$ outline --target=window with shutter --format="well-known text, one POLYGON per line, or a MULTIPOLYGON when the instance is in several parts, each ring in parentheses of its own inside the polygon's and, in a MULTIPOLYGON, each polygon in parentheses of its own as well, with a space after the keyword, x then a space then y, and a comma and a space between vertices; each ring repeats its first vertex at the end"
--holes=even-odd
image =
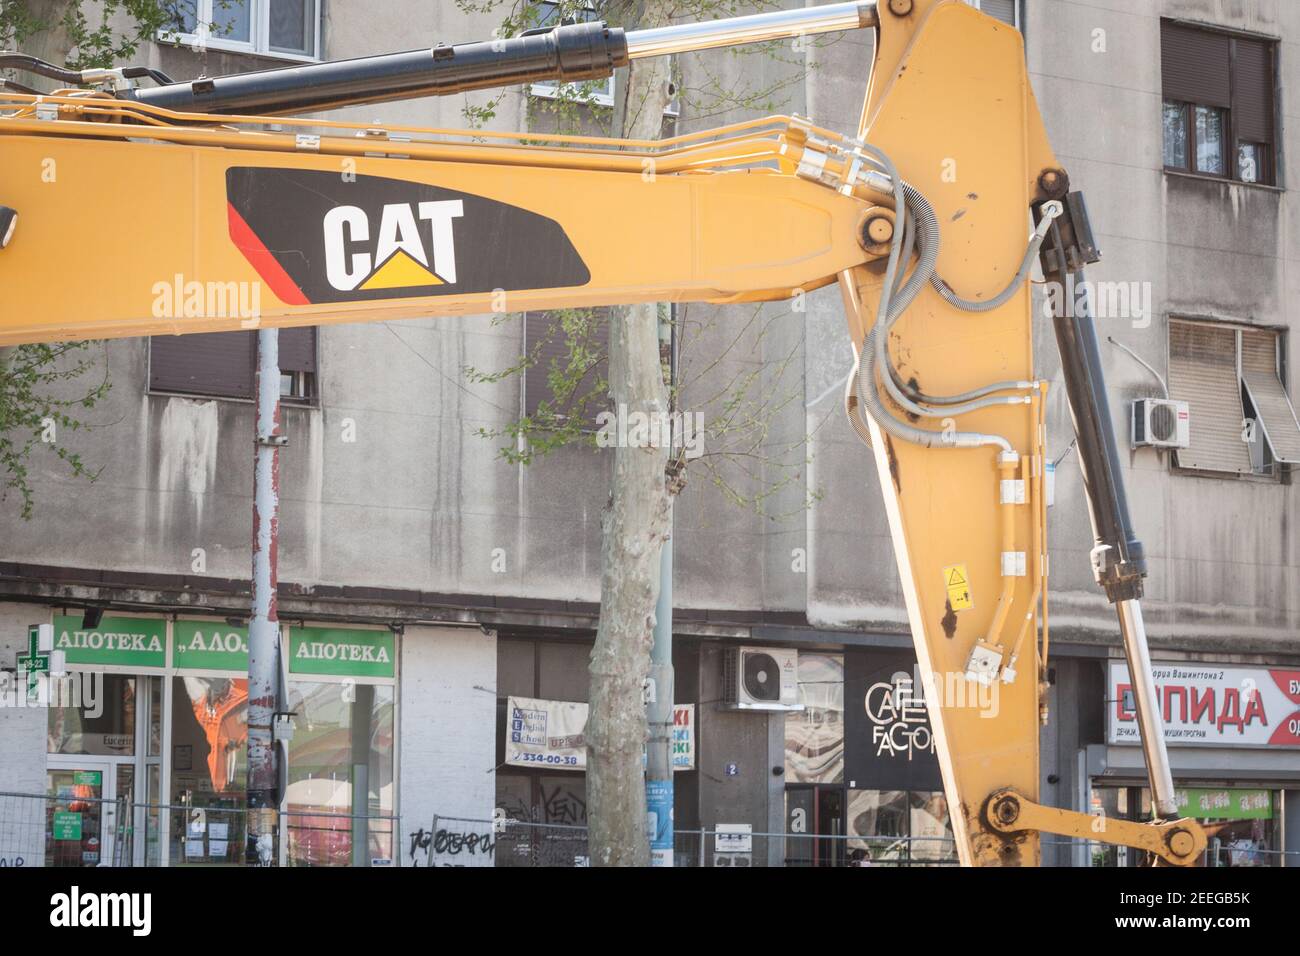
POLYGON ((1273 184, 1275 180, 1274 86, 1276 41, 1243 37, 1181 23, 1161 21, 1161 48, 1163 163, 1167 169, 1231 178, 1245 182, 1273 184))
POLYGON ((1019 14, 1019 0, 965 0, 969 5, 992 17, 1020 29, 1019 14))
MULTIPOLYGON (((179 336, 155 336, 150 339, 149 387, 152 391, 218 398, 253 399, 256 358, 256 333, 251 331, 222 333, 204 333, 179 336)), ((317 333, 316 327, 281 328, 279 335, 282 398, 286 401, 310 403, 316 399, 317 333)))
POLYGON ((567 313, 571 319, 582 319, 587 330, 573 338, 565 334, 562 312, 530 312, 525 315, 525 353, 532 360, 524 375, 524 415, 536 419, 540 412, 564 418, 579 409, 591 418, 591 429, 595 429, 595 415, 606 407, 604 393, 593 395, 600 382, 607 382, 610 308, 597 308, 585 310, 572 310, 567 313), (574 374, 582 373, 570 394, 557 396, 551 382, 552 372, 566 370, 570 362, 583 357, 574 353, 579 350, 588 354, 584 363, 574 369, 574 374))
POLYGON ((1277 332, 1206 321, 1171 320, 1169 335, 1169 396, 1189 403, 1191 425, 1189 447, 1176 452, 1179 468, 1239 475, 1276 475, 1275 462, 1292 463, 1300 459, 1300 425, 1279 373, 1280 336, 1277 332))
POLYGON ((1256 439, 1266 441, 1272 458, 1278 462, 1286 464, 1300 464, 1300 422, 1279 374, 1279 348, 1281 343, 1278 334, 1265 330, 1242 330, 1240 350, 1242 382, 1255 413, 1258 433, 1256 439))
POLYGON ((1237 369, 1235 329, 1208 323, 1171 321, 1169 336, 1169 388, 1171 397, 1189 402, 1191 439, 1189 448, 1176 452, 1179 467, 1248 475, 1252 470, 1249 451, 1242 439, 1243 413, 1237 369))

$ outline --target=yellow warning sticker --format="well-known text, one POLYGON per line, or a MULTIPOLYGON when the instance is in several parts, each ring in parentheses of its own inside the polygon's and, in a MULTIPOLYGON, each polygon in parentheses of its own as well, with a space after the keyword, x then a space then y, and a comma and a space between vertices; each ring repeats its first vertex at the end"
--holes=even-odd
POLYGON ((950 606, 955 611, 973 608, 967 567, 963 564, 944 567, 943 576, 950 606))

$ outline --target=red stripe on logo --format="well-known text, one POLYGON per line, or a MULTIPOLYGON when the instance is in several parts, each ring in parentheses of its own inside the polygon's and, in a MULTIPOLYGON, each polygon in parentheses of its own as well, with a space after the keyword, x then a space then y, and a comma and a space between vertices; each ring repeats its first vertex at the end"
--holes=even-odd
POLYGON ((289 305, 307 305, 311 303, 238 212, 228 201, 228 220, 230 237, 256 271, 280 300, 289 305))

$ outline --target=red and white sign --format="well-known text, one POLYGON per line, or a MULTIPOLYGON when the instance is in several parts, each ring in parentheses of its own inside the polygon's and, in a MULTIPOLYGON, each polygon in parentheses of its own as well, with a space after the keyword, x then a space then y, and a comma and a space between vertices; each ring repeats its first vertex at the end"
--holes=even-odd
MULTIPOLYGON (((1251 667, 1223 667, 1201 663, 1176 664, 1154 663, 1153 674, 1165 729, 1166 744, 1186 745, 1300 747, 1300 670, 1251 667)), ((1110 744, 1138 744, 1139 734, 1128 670, 1124 661, 1109 662, 1107 721, 1110 744)))

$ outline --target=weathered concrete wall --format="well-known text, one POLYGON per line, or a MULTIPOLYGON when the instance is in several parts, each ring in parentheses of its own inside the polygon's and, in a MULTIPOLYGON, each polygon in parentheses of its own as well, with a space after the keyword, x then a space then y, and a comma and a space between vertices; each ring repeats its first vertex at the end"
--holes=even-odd
MULTIPOLYGON (((721 646, 705 643, 700 647, 697 755, 699 814, 700 826, 710 831, 718 824, 750 824, 754 833, 784 832, 784 778, 772 772, 774 767, 784 767, 784 715, 728 710, 723 708, 721 646), (734 764, 734 773, 728 773, 728 766, 734 764)), ((767 841, 754 841, 754 864, 766 865, 767 841)))
MULTIPOLYGON (((46 790, 46 765, 48 708, 22 705, 25 701, 25 684, 17 684, 15 654, 27 650, 27 625, 48 620, 47 609, 21 604, 0 604, 0 790, 16 794, 44 794, 46 790)), ((0 796, 0 867, 43 866, 46 804, 43 800, 17 796, 0 796)))
MULTIPOLYGON (((1300 9, 1275 2, 1150 2, 1120 5, 1053 2, 1029 3, 1029 60, 1034 85, 1058 156, 1071 173, 1072 185, 1085 191, 1104 260, 1089 271, 1089 279, 1150 283, 1152 315, 1099 320, 1099 331, 1134 520, 1149 559, 1147 618, 1153 640, 1204 649, 1241 650, 1243 641, 1293 650, 1300 627, 1300 559, 1294 517, 1299 501, 1295 484, 1175 474, 1167 453, 1128 450, 1130 399, 1161 394, 1154 377, 1105 339, 1112 335, 1167 376, 1169 315, 1208 316, 1289 328, 1290 368, 1295 369, 1295 319, 1288 309, 1288 263, 1296 253, 1288 227, 1291 192, 1167 174, 1162 171, 1159 17, 1179 17, 1286 38, 1300 28, 1300 9)), ((1056 626, 1072 631, 1110 629, 1111 620, 1091 581, 1087 560, 1090 536, 1073 454, 1060 465, 1050 533, 1056 626)), ((1053 380, 1048 451, 1063 454, 1071 434, 1049 322, 1039 319, 1040 373, 1053 380)), ((1283 107, 1300 74, 1284 51, 1280 58, 1283 107)), ((1283 143, 1284 183, 1292 157, 1283 143)))
MULTIPOLYGON (((590 601, 598 596, 600 511, 607 495, 608 453, 571 448, 530 467, 508 466, 477 430, 498 428, 520 414, 521 383, 469 384, 463 368, 498 369, 515 361, 523 348, 521 322, 470 317, 326 328, 321 331, 321 408, 286 410, 281 560, 283 580, 590 601), (356 442, 342 441, 346 421, 355 424, 356 442)), ((1107 320, 1100 327, 1116 432, 1127 449, 1129 399, 1158 393, 1152 376, 1104 339, 1111 335, 1166 372, 1168 314, 1210 315, 1290 327, 1291 262, 1299 239, 1290 192, 1171 176, 1161 170, 1158 16, 1181 16, 1288 37, 1300 30, 1300 7, 1279 2, 1034 2, 1028 4, 1028 63, 1050 135, 1076 186, 1086 191, 1104 257, 1090 278, 1152 283, 1151 321, 1107 320), (1096 30, 1105 30, 1106 52, 1095 51, 1096 30)), ((794 393, 769 419, 762 457, 780 459, 800 436, 813 435, 799 477, 756 509, 732 505, 697 464, 677 507, 677 599, 681 606, 804 611, 816 626, 906 630, 902 601, 872 460, 844 422, 841 394, 852 358, 837 291, 809 293, 804 314, 781 306, 685 309, 684 379, 716 363, 708 376, 685 387, 687 410, 716 409, 721 386, 753 376, 750 394, 771 400, 794 393)), ((44 454, 33 463, 39 508, 32 522, 19 522, 9 501, 0 524, 8 561, 191 573, 194 548, 205 548, 208 575, 247 575, 251 479, 251 406, 147 395, 147 343, 131 339, 106 346, 114 390, 89 417, 97 429, 63 438, 103 472, 92 487, 71 479, 44 454)), ((1151 564, 1147 616, 1154 640, 1204 650, 1293 645, 1300 630, 1300 555, 1296 485, 1172 474, 1167 454, 1123 451, 1132 509, 1151 564)), ((683 132, 776 110, 805 112, 836 130, 855 129, 871 57, 866 33, 766 55, 716 51, 684 58, 683 132)), ((494 15, 465 16, 448 4, 330 4, 326 6, 325 53, 333 58, 490 36, 494 15)), ((1111 613, 1092 582, 1085 555, 1092 543, 1073 454, 1061 463, 1050 531, 1057 634, 1102 641, 1114 633, 1111 613)), ((353 120, 457 126, 465 99, 451 98, 343 110, 353 120)), ((1059 457, 1069 444, 1070 430, 1050 322, 1038 319, 1039 373, 1053 381, 1048 452, 1059 457)), ((179 75, 230 68, 229 56, 156 49, 149 55, 179 75)), ((526 99, 516 90, 502 100, 493 127, 522 128, 526 99)), ((750 495, 786 472, 763 460, 756 481, 731 476, 750 495)), ((1282 55, 1283 108, 1300 68, 1282 55)), ((1300 347, 1290 335, 1290 367, 1300 367, 1300 347)), ((1293 150, 1284 150, 1284 181, 1291 179, 1293 150)))
MULTIPOLYGON (((25 700, 25 685, 16 685, 16 653, 27 651, 27 625, 48 620, 48 611, 44 608, 19 604, 0 604, 0 791, 31 794, 44 794, 46 786, 46 764, 48 709, 40 707, 11 706, 25 700)), ((25 800, 22 804, 12 803, 6 808, 10 826, 17 822, 36 821, 45 809, 25 800)), ((0 856, 6 856, 5 840, 15 838, 19 834, 4 831, 5 821, 0 819, 0 856)), ((7 799, 0 796, 0 806, 7 799)))

